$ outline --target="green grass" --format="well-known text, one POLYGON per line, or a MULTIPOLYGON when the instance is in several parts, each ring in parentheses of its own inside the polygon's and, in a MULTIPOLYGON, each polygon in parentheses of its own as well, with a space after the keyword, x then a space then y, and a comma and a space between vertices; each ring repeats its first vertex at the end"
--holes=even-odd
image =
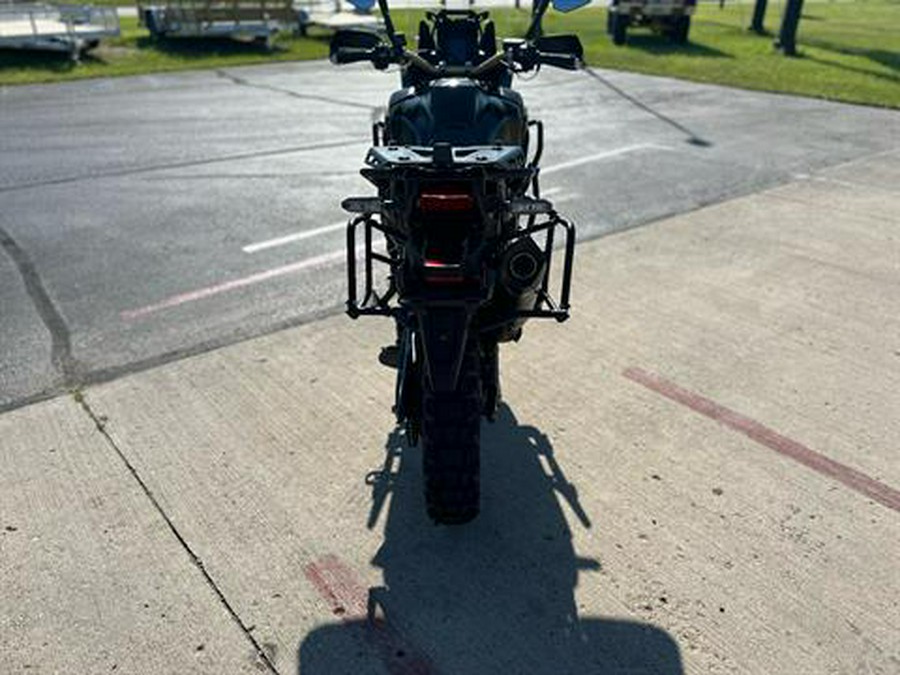
MULTIPOLYGON (((773 36, 759 36, 747 31, 752 11, 752 3, 733 4, 720 11, 717 4, 702 4, 694 18, 688 46, 675 45, 645 29, 631 29, 627 46, 615 47, 605 32, 605 9, 590 7, 565 15, 549 13, 545 23, 546 32, 575 32, 581 37, 590 65, 755 89, 784 92, 873 105, 900 107, 900 0, 857 0, 853 2, 818 2, 807 0, 798 38, 799 57, 785 57, 773 49, 773 36)), ((274 52, 269 55, 255 46, 230 42, 176 41, 153 43, 133 19, 122 19, 123 37, 107 42, 81 64, 73 67, 63 57, 34 56, 0 51, 0 84, 65 80, 81 77, 94 77, 325 57, 327 50, 327 34, 307 38, 281 37, 274 52)), ((499 35, 521 34, 528 22, 528 12, 509 9, 493 11, 499 35)), ((765 26, 777 32, 784 0, 770 0, 765 26)), ((396 12, 397 27, 413 37, 417 12, 396 12)))
MULTIPOLYGON (((864 0, 850 3, 812 2, 806 1, 798 35, 798 57, 786 57, 773 49, 773 36, 759 36, 747 30, 752 16, 752 4, 731 5, 722 10, 716 5, 705 4, 699 8, 692 22, 689 45, 676 46, 645 29, 631 30, 627 45, 616 48, 605 34, 605 14, 588 7, 580 17, 577 13, 552 18, 546 29, 578 32, 585 46, 587 60, 592 65, 753 89, 783 92, 881 106, 900 107, 900 0, 864 0)), ((765 24, 771 32, 778 33, 783 3, 770 1, 765 24)))
MULTIPOLYGON (((857 0, 853 2, 818 2, 806 0, 798 34, 799 57, 786 57, 773 48, 774 35, 761 36, 747 30, 752 17, 753 3, 731 4, 720 10, 717 2, 700 5, 692 21, 689 45, 676 45, 646 28, 630 28, 626 46, 616 47, 606 33, 606 9, 592 6, 565 15, 549 12, 544 21, 545 33, 575 33, 580 36, 589 65, 754 89, 790 93, 879 106, 900 107, 900 0, 857 0)), ((528 22, 528 12, 492 11, 500 35, 523 34, 528 22)), ((773 33, 777 33, 783 8, 783 0, 770 0, 764 26, 773 33)), ((409 35, 416 35, 417 15, 398 12, 397 25, 409 35)))

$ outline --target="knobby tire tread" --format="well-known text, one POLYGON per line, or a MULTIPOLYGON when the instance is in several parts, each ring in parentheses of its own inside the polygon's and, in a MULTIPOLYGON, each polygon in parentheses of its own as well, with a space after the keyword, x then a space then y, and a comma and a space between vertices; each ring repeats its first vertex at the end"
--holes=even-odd
POLYGON ((421 436, 426 507, 429 517, 437 524, 462 524, 472 520, 479 514, 480 488, 480 427, 482 407, 481 368, 477 342, 470 340, 463 358, 456 390, 452 392, 434 392, 427 377, 423 377, 423 398, 421 436))

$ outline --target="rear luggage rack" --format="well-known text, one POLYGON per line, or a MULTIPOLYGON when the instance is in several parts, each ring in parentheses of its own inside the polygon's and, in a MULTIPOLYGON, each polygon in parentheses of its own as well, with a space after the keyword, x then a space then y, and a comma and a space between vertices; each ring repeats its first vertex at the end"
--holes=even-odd
POLYGON ((450 166, 490 166, 502 168, 521 168, 524 164, 524 155, 520 146, 482 146, 452 147, 448 144, 437 143, 433 147, 421 146, 375 146, 370 148, 365 160, 367 165, 374 168, 383 168, 405 166, 427 166, 439 168, 450 166))
MULTIPOLYGON (((544 233, 545 239, 541 250, 544 258, 545 272, 533 306, 525 309, 516 309, 489 325, 483 326, 482 330, 487 331, 512 320, 523 318, 550 318, 562 323, 569 318, 571 280, 575 245, 575 226, 554 211, 550 211, 544 220, 537 222, 538 215, 529 216, 527 226, 498 241, 498 245, 506 245, 527 237, 544 233), (559 283, 559 293, 554 297, 550 291, 551 264, 554 256, 557 230, 561 228, 566 238, 562 247, 563 266, 559 283)), ((350 219, 347 228, 347 262, 348 284, 347 314, 353 319, 363 316, 396 316, 404 310, 395 302, 397 291, 392 274, 387 290, 381 295, 375 288, 374 277, 375 263, 386 265, 393 274, 398 268, 401 262, 373 249, 374 232, 379 232, 400 242, 406 238, 403 234, 382 224, 373 213, 365 213, 350 219), (357 273, 357 253, 362 253, 364 280, 361 301, 359 294, 359 281, 357 273), (358 248, 357 231, 361 226, 363 230, 363 244, 358 248)))

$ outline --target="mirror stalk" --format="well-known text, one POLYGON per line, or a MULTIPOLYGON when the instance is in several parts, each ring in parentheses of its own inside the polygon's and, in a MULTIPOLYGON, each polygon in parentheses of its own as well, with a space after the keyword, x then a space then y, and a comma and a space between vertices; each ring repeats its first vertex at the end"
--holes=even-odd
POLYGON ((378 0, 378 5, 382 15, 390 44, 395 51, 402 51, 402 45, 399 45, 396 39, 396 33, 389 11, 387 0, 378 0))
POLYGON ((535 12, 531 23, 525 36, 526 41, 532 41, 541 34, 541 25, 542 19, 550 4, 551 0, 538 0, 539 4, 535 12))

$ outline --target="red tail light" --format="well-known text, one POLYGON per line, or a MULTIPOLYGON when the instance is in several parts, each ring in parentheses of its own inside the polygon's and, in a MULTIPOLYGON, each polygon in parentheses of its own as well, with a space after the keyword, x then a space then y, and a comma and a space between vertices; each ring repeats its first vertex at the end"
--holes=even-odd
POLYGON ((424 278, 426 282, 437 284, 459 284, 467 281, 463 271, 463 267, 459 259, 459 252, 451 252, 431 245, 426 252, 424 260, 424 278))
POLYGON ((424 262, 424 275, 426 282, 440 284, 457 284, 464 283, 466 279, 463 273, 461 264, 455 263, 450 263, 432 258, 426 258, 424 262))
POLYGON ((475 208, 475 199, 463 186, 446 185, 444 186, 431 186, 424 188, 420 195, 418 204, 421 211, 426 212, 459 212, 470 211, 475 208))

